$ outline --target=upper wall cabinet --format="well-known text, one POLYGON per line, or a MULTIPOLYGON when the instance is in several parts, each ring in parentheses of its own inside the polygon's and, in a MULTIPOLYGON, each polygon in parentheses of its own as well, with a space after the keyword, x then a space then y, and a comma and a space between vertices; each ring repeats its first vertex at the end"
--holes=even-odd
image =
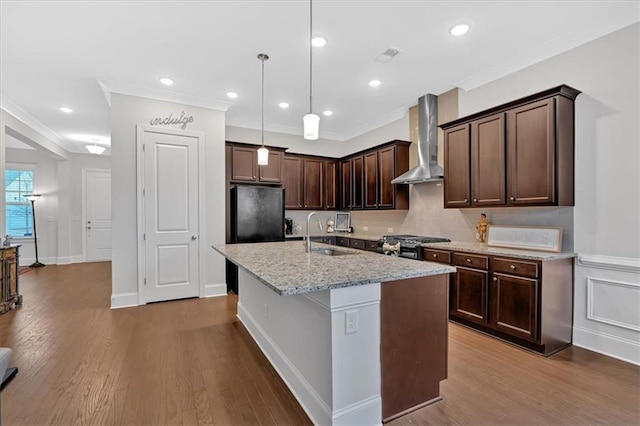
POLYGON ((410 142, 396 140, 369 150, 356 154, 341 162, 341 194, 342 208, 351 210, 362 209, 409 209, 409 185, 391 185, 391 180, 407 171, 409 167, 409 150, 410 142))
POLYGON ((282 180, 283 162, 284 149, 269 147, 269 154, 268 165, 260 166, 257 163, 257 150, 260 146, 234 143, 227 143, 227 148, 230 148, 230 158, 226 167, 231 167, 230 180, 234 183, 252 183, 275 184, 280 184, 282 180))
POLYGON ((444 207, 451 208, 502 206, 574 206, 574 100, 581 91, 563 85, 441 125, 444 132, 445 164, 444 185, 444 207))
POLYGON ((282 184, 285 191, 285 208, 289 210, 302 209, 312 210, 335 209, 337 198, 337 160, 299 155, 292 155, 286 154, 284 158, 284 168, 282 184))

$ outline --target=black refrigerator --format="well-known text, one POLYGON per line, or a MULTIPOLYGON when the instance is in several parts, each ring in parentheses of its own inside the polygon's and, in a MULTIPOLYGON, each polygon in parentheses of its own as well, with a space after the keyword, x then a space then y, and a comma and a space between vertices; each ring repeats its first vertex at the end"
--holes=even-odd
MULTIPOLYGON (((279 188, 250 185, 238 185, 230 188, 229 208, 230 230, 229 243, 249 243, 285 241, 284 231, 284 190, 279 188)), ((238 294, 238 280, 237 266, 227 260, 226 264, 227 290, 238 294)))

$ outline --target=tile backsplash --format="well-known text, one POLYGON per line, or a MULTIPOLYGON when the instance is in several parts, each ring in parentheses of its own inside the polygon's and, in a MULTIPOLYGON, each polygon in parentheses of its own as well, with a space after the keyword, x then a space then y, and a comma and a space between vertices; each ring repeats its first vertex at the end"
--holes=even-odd
MULTIPOLYGON (((501 208, 443 209, 443 187, 441 183, 426 183, 412 186, 410 194, 410 210, 370 211, 351 211, 351 222, 356 232, 364 232, 383 235, 404 233, 429 236, 446 237, 454 241, 475 242, 475 227, 481 213, 485 213, 492 224, 499 225, 518 225, 560 227, 563 231, 562 251, 574 251, 573 222, 573 207, 523 207, 501 208)), ((320 212, 320 214, 327 213, 332 216, 333 212, 320 212)), ((304 224, 303 231, 306 226, 306 214, 304 224)))
MULTIPOLYGON (((355 232, 378 235, 399 234, 411 234, 435 237, 446 237, 453 241, 475 242, 476 226, 481 213, 485 213, 490 222, 495 225, 545 226, 562 228, 562 252, 573 252, 573 207, 526 207, 455 209, 444 209, 443 204, 444 195, 442 183, 433 182, 411 186, 410 210, 355 210, 351 212, 351 224, 355 232)), ((335 218, 335 211, 319 211, 311 220, 311 234, 317 234, 327 231, 327 220, 335 218), (318 225, 318 218, 322 222, 323 232, 318 225)), ((303 236, 306 232, 308 211, 287 210, 284 215, 294 220, 294 232, 303 236), (301 229, 296 232, 295 225, 301 229)))

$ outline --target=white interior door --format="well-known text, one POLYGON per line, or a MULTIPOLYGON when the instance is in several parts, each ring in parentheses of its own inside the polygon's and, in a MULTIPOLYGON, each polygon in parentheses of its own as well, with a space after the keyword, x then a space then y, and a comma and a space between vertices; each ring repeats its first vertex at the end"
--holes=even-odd
POLYGON ((144 130, 142 134, 143 178, 142 196, 143 218, 144 273, 141 299, 142 303, 199 296, 199 247, 198 236, 199 228, 198 151, 199 137, 177 132, 168 132, 144 130))
POLYGON ((111 172, 107 170, 85 170, 85 235, 86 261, 106 261, 111 260, 112 237, 111 220, 111 172))

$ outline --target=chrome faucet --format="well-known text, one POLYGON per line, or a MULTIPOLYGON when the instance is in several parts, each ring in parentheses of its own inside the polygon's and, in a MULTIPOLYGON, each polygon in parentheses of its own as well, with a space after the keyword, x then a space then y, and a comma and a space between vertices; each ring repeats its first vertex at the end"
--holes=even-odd
POLYGON ((317 216, 316 212, 310 212, 307 218, 306 241, 306 250, 309 254, 311 252, 311 248, 310 231, 310 220, 313 215, 317 216))

